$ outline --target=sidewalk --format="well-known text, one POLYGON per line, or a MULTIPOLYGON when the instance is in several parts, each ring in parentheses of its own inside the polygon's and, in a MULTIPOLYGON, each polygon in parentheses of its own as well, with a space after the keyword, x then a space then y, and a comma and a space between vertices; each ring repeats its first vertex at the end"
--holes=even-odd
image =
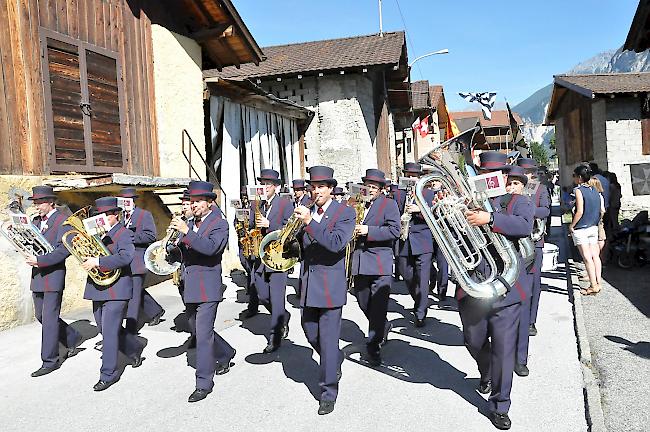
MULTIPOLYGON (((85 350, 65 363, 59 371, 40 378, 31 378, 28 374, 39 367, 40 326, 35 323, 0 333, 0 424, 3 432, 30 430, 34 431, 217 430, 240 431, 256 430, 283 431, 385 431, 407 429, 446 431, 496 431, 485 416, 485 398, 476 391, 478 372, 463 343, 457 311, 438 309, 433 300, 426 327, 418 329, 412 325, 410 309, 413 303, 402 281, 393 287, 389 315, 394 327, 383 352, 384 365, 375 370, 358 362, 368 324, 352 296, 345 308, 341 345, 347 358, 342 367, 343 376, 335 412, 327 416, 317 416, 318 375, 316 362, 300 326, 299 309, 287 305, 292 315, 289 338, 278 352, 270 355, 260 354, 266 343, 264 336, 268 315, 263 313, 243 323, 236 319, 245 306, 240 277, 223 277, 228 287, 225 299, 219 307, 216 329, 237 349, 235 364, 228 374, 215 378, 214 392, 204 401, 194 404, 185 402, 194 388, 194 371, 188 364, 188 357, 181 346, 188 334, 172 332, 173 319, 183 309, 176 288, 168 281, 150 289, 166 310, 165 321, 155 327, 144 327, 142 334, 148 341, 143 365, 137 369, 127 367, 120 382, 105 392, 96 393, 91 390, 99 375, 100 353, 92 348, 98 336, 83 343, 85 350)), ((562 267, 542 279, 549 286, 542 294, 537 328, 540 334, 532 338, 529 365, 531 373, 526 379, 515 376, 510 415, 513 422, 512 431, 586 431, 581 371, 577 356, 571 305, 568 300, 565 272, 562 267)), ((92 332, 94 323, 89 310, 65 317, 87 333, 92 332)), ((288 287, 288 299, 295 303, 294 289, 288 287)))

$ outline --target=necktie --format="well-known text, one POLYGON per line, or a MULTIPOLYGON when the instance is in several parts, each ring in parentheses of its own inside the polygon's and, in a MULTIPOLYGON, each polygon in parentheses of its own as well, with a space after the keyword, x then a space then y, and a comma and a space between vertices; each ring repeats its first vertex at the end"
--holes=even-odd
POLYGON ((322 207, 318 207, 317 212, 318 215, 322 215, 324 212, 323 208, 322 207))
POLYGON ((201 218, 196 218, 194 222, 194 223, 197 228, 197 229, 201 227, 200 226, 202 222, 201 218))
POLYGON ((368 209, 371 207, 372 203, 373 202, 368 201, 370 202, 366 202, 365 204, 365 208, 368 209))
POLYGON ((41 233, 44 233, 47 227, 46 223, 48 219, 47 215, 45 215, 41 217, 41 233))

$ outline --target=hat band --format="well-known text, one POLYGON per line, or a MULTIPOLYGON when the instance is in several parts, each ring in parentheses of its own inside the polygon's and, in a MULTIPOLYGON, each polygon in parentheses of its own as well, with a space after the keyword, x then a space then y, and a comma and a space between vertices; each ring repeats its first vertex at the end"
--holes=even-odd
POLYGON ((333 180, 332 178, 325 176, 315 176, 317 177, 312 176, 310 179, 310 181, 328 181, 333 180))
POLYGON ((32 200, 36 199, 49 198, 55 198, 56 196, 52 194, 53 195, 47 194, 34 194, 31 198, 32 200))
POLYGON ((500 168, 504 166, 506 164, 499 162, 491 161, 487 161, 483 163, 481 163, 481 168, 489 168, 487 169, 494 168, 500 168))
POLYGON ((518 166, 525 169, 530 169, 537 168, 537 166, 533 164, 519 164, 518 166))
POLYGON ((205 189, 191 189, 193 190, 189 190, 189 194, 192 195, 207 194, 211 194, 215 193, 211 190, 205 189))
POLYGON ((111 210, 119 209, 119 207, 109 206, 104 206, 102 207, 98 207, 97 209, 97 213, 102 213, 111 210))

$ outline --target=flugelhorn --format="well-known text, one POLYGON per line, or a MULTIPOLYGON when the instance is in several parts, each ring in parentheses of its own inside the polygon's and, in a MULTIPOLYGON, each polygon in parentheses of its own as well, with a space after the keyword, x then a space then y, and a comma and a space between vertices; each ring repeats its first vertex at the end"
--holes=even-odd
POLYGON ((471 174, 471 162, 464 154, 471 144, 474 135, 479 127, 475 127, 441 144, 420 160, 419 162, 432 168, 432 172, 420 178, 415 187, 415 198, 422 211, 422 216, 432 232, 434 239, 439 246, 460 286, 468 295, 478 298, 493 299, 504 295, 515 283, 519 275, 520 259, 513 244, 501 234, 494 233, 488 226, 472 226, 466 221, 465 212, 470 209, 492 210, 489 202, 476 196, 469 186, 467 179, 471 174), (440 182, 445 193, 443 197, 436 200, 430 208, 422 194, 427 184, 434 181, 440 182), (472 279, 470 272, 474 271, 483 263, 484 272, 481 283, 472 279), (447 150, 440 157, 435 153, 442 148, 447 150))
MULTIPOLYGON (((67 218, 62 225, 67 225, 73 227, 62 236, 62 243, 75 258, 81 263, 85 262, 88 258, 98 258, 110 256, 110 252, 100 239, 98 235, 90 235, 84 228, 83 220, 89 217, 90 205, 79 210, 67 218)), ((98 268, 93 268, 88 273, 89 277, 98 285, 103 286, 110 286, 121 276, 121 269, 103 271, 98 268)))
MULTIPOLYGON (((165 276, 175 273, 180 267, 181 263, 179 262, 170 263, 167 261, 168 251, 171 247, 174 247, 181 233, 177 230, 172 228, 169 226, 166 230, 166 234, 164 238, 153 243, 146 248, 144 255, 144 262, 147 269, 156 275, 165 276)), ((187 219, 180 213, 173 213, 173 218, 180 217, 184 222, 187 219)))

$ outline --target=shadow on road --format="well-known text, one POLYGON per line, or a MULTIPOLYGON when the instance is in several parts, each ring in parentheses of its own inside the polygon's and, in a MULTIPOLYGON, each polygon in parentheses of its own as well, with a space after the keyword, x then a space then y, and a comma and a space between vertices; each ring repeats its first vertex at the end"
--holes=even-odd
POLYGON ((623 345, 621 348, 643 358, 650 359, 650 342, 644 341, 637 342, 635 343, 621 337, 609 335, 606 335, 605 338, 610 341, 618 344, 623 345))

